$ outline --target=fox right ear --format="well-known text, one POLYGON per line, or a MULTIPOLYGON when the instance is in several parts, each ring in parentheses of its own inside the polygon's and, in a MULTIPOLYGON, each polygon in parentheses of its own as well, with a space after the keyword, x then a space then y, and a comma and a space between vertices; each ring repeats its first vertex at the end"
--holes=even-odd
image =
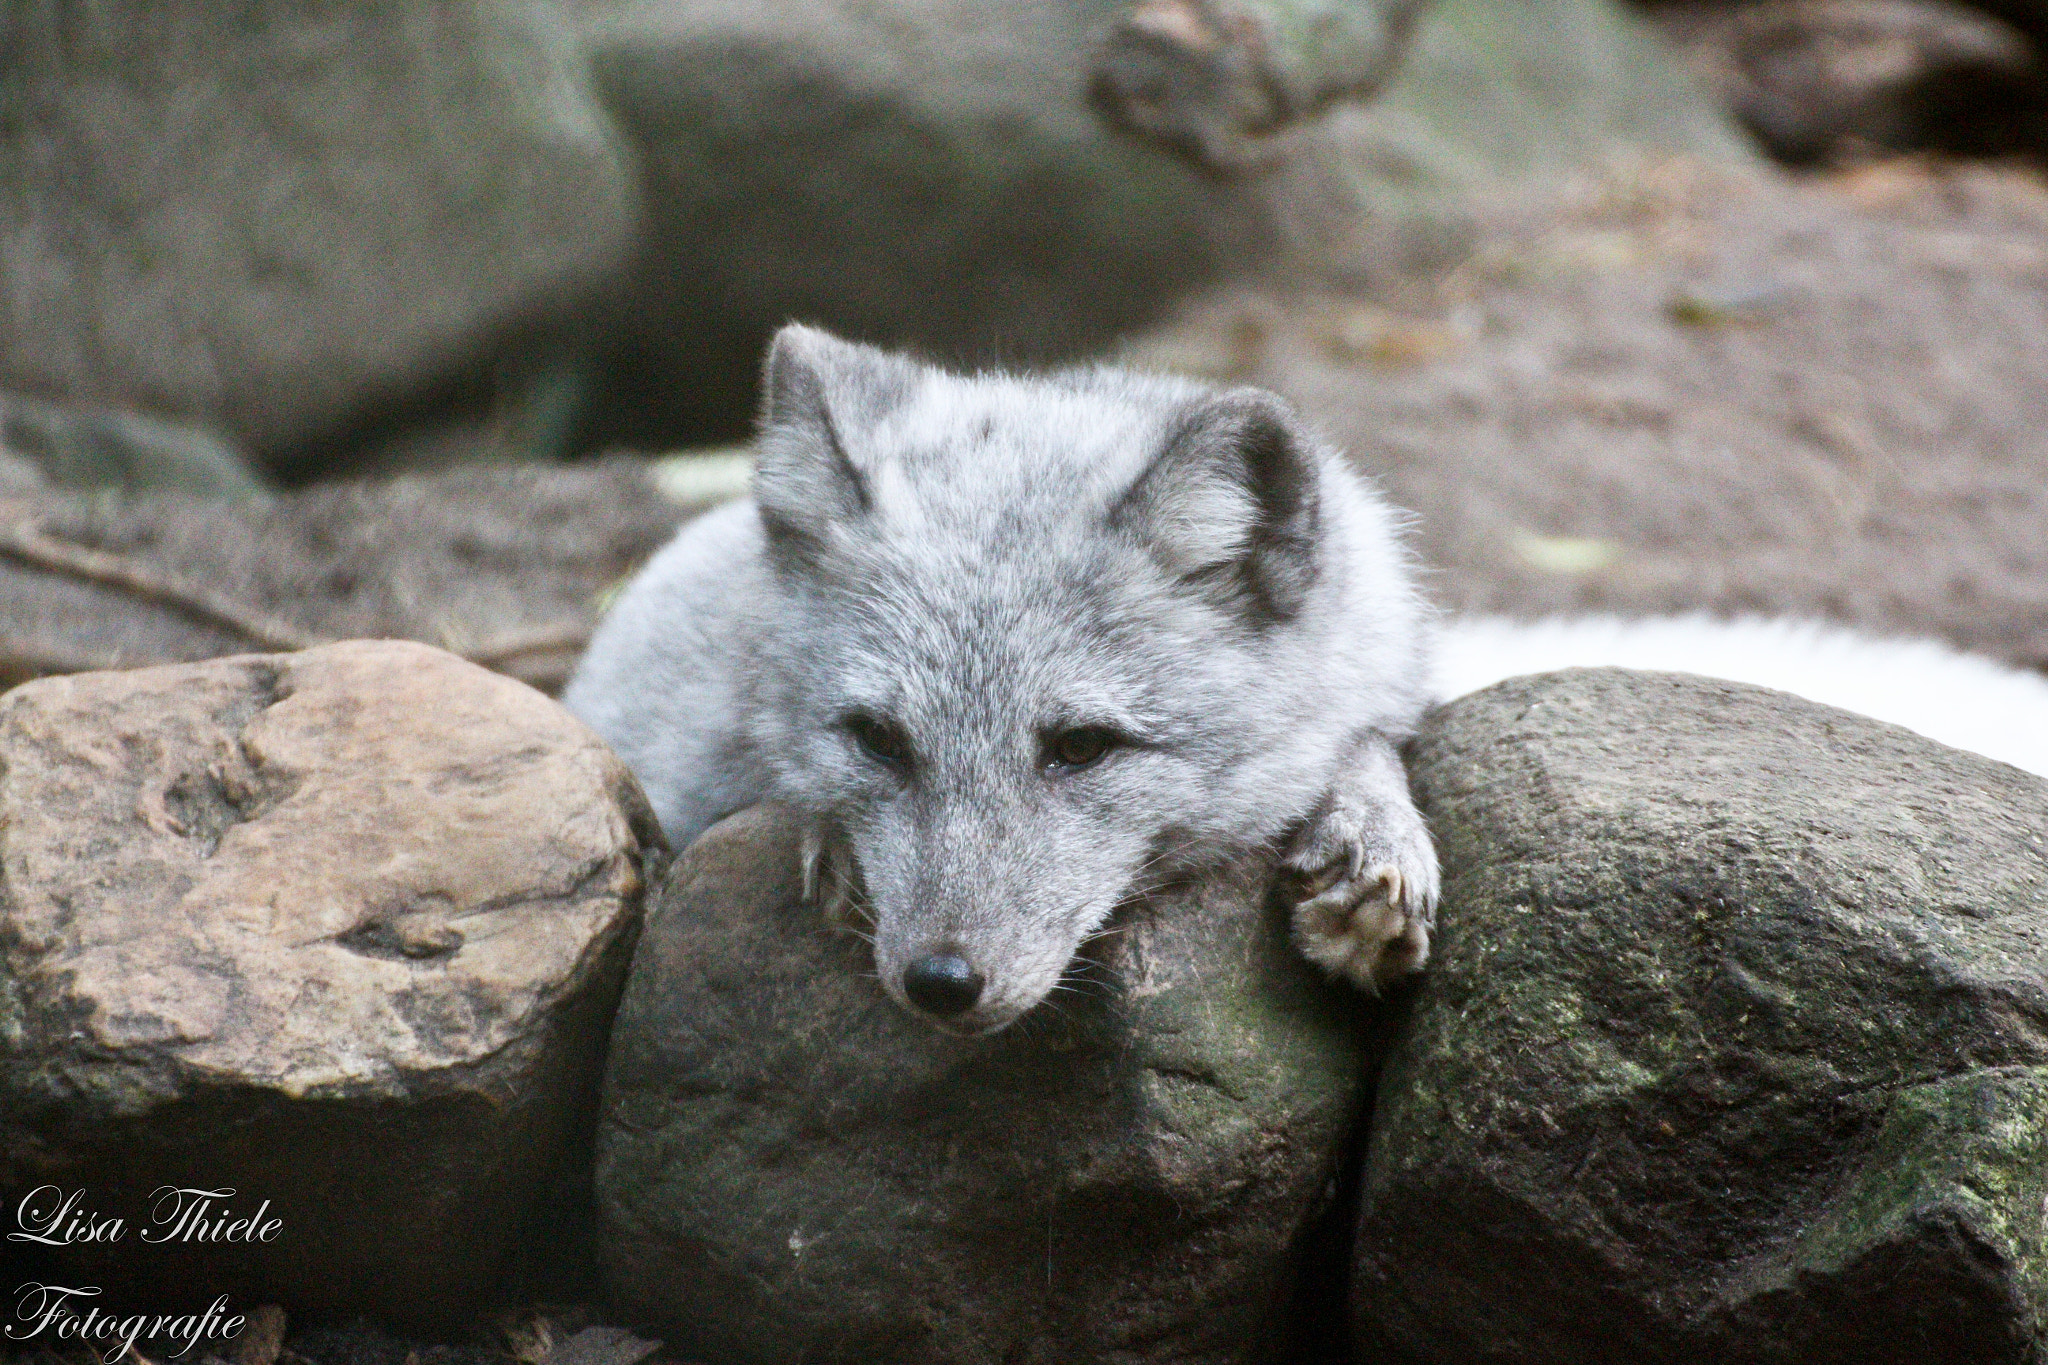
POLYGON ((1261 390, 1241 387, 1188 404, 1170 425, 1157 456, 1110 511, 1110 524, 1139 536, 1169 572, 1249 608, 1258 619, 1287 619, 1301 610, 1316 574, 1320 511, 1319 460, 1314 443, 1281 398, 1261 390))
POLYGON ((765 366, 764 397, 752 491, 772 548, 803 553, 814 552, 829 540, 835 526, 868 514, 874 504, 866 471, 848 451, 846 436, 860 437, 907 396, 916 373, 913 363, 868 346, 847 342, 815 328, 794 324, 783 327, 773 339, 765 366))

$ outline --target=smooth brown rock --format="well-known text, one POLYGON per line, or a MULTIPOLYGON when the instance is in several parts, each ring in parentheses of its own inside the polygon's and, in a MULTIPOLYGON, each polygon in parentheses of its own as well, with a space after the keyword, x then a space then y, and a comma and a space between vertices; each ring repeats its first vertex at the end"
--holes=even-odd
POLYGON ((0 1187, 10 1208, 39 1186, 82 1191, 86 1207, 131 1220, 129 1236, 107 1247, 71 1248, 59 1263, 123 1288, 157 1312, 194 1294, 416 1320, 453 1316, 483 1293, 585 1108, 638 921, 643 857, 658 837, 633 778, 590 732, 538 692, 427 647, 402 642, 348 642, 301 653, 38 680, 0 699, 0 1187), (283 1228, 267 1245, 143 1247, 152 1191, 166 1185, 235 1190, 223 1206, 247 1215, 265 1200, 283 1228))

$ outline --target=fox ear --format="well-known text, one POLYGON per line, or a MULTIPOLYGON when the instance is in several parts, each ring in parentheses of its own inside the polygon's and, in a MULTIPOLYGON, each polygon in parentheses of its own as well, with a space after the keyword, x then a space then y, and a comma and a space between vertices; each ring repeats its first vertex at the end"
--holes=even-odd
POLYGON ((905 399, 917 375, 914 363, 865 345, 844 341, 816 328, 793 324, 781 328, 771 345, 765 365, 764 396, 752 490, 771 547, 798 552, 814 552, 827 540, 833 527, 866 515, 873 506, 867 474, 848 453, 842 434, 860 435, 905 399))
POLYGON ((1110 523, 1138 536, 1167 570, 1182 580, 1211 586, 1264 619, 1286 619, 1300 611, 1315 577, 1319 511, 1318 454, 1283 400, 1262 390, 1246 388, 1201 400, 1187 407, 1170 426, 1158 455, 1111 509, 1110 523))

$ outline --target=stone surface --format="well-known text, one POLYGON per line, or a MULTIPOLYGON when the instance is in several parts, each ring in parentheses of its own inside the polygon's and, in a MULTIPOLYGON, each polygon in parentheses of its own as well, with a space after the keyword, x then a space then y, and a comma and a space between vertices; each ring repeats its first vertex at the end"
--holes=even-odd
POLYGON ((1982 156, 2038 150, 2048 125, 2048 98, 2032 46, 2022 34, 1975 6, 1944 0, 1770 0, 1726 8, 1666 10, 1664 19, 1692 65, 1775 159, 1801 165, 1848 162, 1928 150, 1982 156))
POLYGON ((1398 69, 1411 28, 1428 0, 1135 0, 1110 24, 1092 63, 1089 92, 1095 106, 1113 125, 1181 152, 1220 172, 1241 171, 1274 154, 1272 135, 1319 113, 1337 100, 1371 96, 1398 69))
POLYGON ((366 7, 272 0, 228 8, 127 1, 84 9, 16 4, 0 15, 0 186, 0 389, 195 422, 262 456, 361 417, 375 404, 426 392, 463 366, 481 364, 509 331, 552 327, 625 262, 636 226, 635 188, 620 141, 588 89, 572 35, 551 7, 529 0, 408 0, 366 7))
POLYGON ((2031 1362, 2043 1359, 2048 1302, 2042 1215, 2048 1170, 2048 783, 1879 723, 1767 691, 1671 675, 1598 670, 1513 680, 1438 710, 1413 748, 1411 772, 1447 868, 1440 944, 1384 1074, 1364 1178, 1353 1294, 1361 1334, 1432 1362, 2031 1362))
POLYGON ((1097 944, 1101 961, 1013 1029, 979 1041, 943 1036, 896 1008, 876 986, 866 945, 830 931, 798 901, 797 836, 779 811, 760 807, 718 825, 679 859, 654 903, 615 1030, 598 1141, 599 1248, 618 1310, 658 1328, 674 1354, 732 1365, 748 1362, 1216 1362, 1267 1359, 1297 1324, 1281 1320, 1294 1245, 1326 1197, 1363 1083, 1362 999, 1322 980, 1285 943, 1285 915, 1246 879, 1168 895, 1097 944))
POLYGON ((80 1192, 99 1215, 130 1220, 124 1242, 71 1248, 59 1267, 162 1307, 220 1292, 301 1312, 364 1312, 399 1321, 448 1320, 476 1305, 589 1109, 609 1018, 638 928, 643 860, 658 837, 636 783, 594 735, 539 693, 430 648, 403 642, 351 642, 295 654, 49 679, 21 686, 0 700, 0 1188, 10 1209, 39 1186, 80 1192), (265 1245, 142 1246, 153 1191, 164 1184, 236 1191, 226 1205, 246 1216, 265 1200, 283 1230, 265 1245))
POLYGON ((1322 179, 1321 187, 1291 186, 1288 197, 1324 201, 1326 218, 1360 237, 1334 266, 1334 274, 1397 276, 1405 271, 1441 269, 1465 257, 1483 211, 1492 204, 1550 190, 1561 180, 1622 164, 1638 165, 1683 156, 1722 166, 1751 165, 1757 157, 1733 121, 1658 34, 1620 0, 1439 0, 1417 19, 1399 69, 1370 104, 1338 104, 1315 136, 1328 148, 1325 156, 1301 155, 1296 180, 1322 179))
POLYGON ((1265 254, 1272 225, 1255 185, 1215 178, 1173 154, 1110 131, 1088 105, 1088 86, 1102 30, 1127 7, 1119 0, 1038 0, 994 6, 979 0, 814 0, 765 6, 748 0, 623 0, 580 7, 599 87, 642 156, 649 227, 617 361, 626 374, 609 418, 620 440, 693 429, 701 440, 736 434, 755 406, 752 395, 765 339, 775 326, 797 317, 867 341, 917 347, 945 357, 1020 363, 1073 357, 1158 314, 1173 298, 1265 254))
POLYGON ((265 486, 239 454, 206 431, 113 410, 77 408, 0 394, 0 450, 32 462, 43 482, 64 487, 136 489, 168 488, 205 496, 244 497, 259 495, 265 486))

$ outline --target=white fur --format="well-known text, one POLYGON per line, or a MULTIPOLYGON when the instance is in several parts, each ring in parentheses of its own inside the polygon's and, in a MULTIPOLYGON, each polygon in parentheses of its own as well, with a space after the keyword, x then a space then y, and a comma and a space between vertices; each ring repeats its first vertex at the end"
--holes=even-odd
POLYGON ((2048 679, 1922 639, 1878 639, 1808 620, 1751 618, 1723 621, 1696 614, 1634 620, 1594 615, 1526 623, 1491 617, 1454 618, 1441 627, 1433 675, 1437 696, 1455 698, 1511 676, 1589 665, 1688 673, 1760 685, 1904 726, 1940 743, 1973 751, 2048 777, 2048 679))

